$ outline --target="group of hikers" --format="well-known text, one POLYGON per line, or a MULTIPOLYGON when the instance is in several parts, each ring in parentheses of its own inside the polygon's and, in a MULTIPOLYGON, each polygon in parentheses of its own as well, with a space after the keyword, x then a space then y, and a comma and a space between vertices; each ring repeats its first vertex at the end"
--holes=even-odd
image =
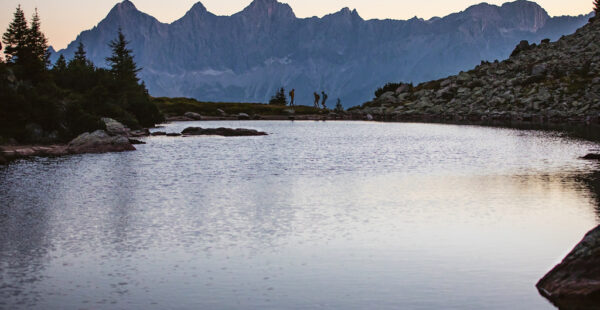
MULTIPOLYGON (((327 98, 328 100, 328 95, 323 91, 321 92, 322 96, 321 96, 316 92, 314 92, 314 106, 315 108, 319 108, 322 106, 323 109, 327 109, 326 104, 327 98)), ((296 89, 292 89, 289 93, 290 99, 290 106, 294 106, 295 90, 296 89)), ((339 98, 338 101, 339 103, 339 98)))

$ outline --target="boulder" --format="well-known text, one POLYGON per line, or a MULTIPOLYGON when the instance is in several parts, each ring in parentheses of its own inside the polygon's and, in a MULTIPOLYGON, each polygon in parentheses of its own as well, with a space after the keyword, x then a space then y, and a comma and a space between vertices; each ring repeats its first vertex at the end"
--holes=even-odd
POLYGON ((371 114, 367 114, 365 117, 366 120, 371 121, 374 119, 372 115, 371 114))
POLYGON ((156 132, 152 132, 151 135, 154 136, 166 136, 167 134, 166 132, 162 131, 158 131, 156 132))
POLYGON ((513 57, 519 54, 524 51, 531 49, 531 47, 528 41, 524 40, 522 40, 515 48, 511 54, 510 57, 513 57))
POLYGON ((567 309, 588 310, 597 309, 600 304, 600 226, 587 233, 583 240, 569 253, 566 258, 539 281, 536 286, 541 294, 561 309, 567 309))
POLYGON ((226 115, 225 111, 221 109, 217 109, 217 112, 222 116, 226 116, 226 115))
POLYGON ((592 153, 588 154, 582 157, 582 159, 591 160, 600 160, 600 154, 597 154, 592 153))
POLYGON ((176 137, 181 136, 181 133, 167 133, 166 136, 171 137, 176 137))
POLYGON ((397 88, 395 92, 397 95, 400 94, 404 93, 409 91, 410 87, 409 84, 403 84, 397 88))
POLYGON ((239 113, 237 117, 240 120, 249 120, 250 118, 250 116, 248 114, 244 113, 239 113))
POLYGON ((187 112, 183 114, 185 115, 184 116, 191 119, 196 120, 202 120, 202 115, 199 114, 194 112, 187 112))
POLYGON ((539 64, 538 64, 532 67, 532 72, 530 73, 534 76, 541 76, 546 74, 547 70, 547 64, 543 63, 539 64))
POLYGON ((267 135, 267 133, 258 131, 256 130, 239 128, 235 129, 227 128, 206 128, 206 129, 198 127, 188 127, 181 132, 184 136, 207 135, 214 135, 230 137, 235 136, 262 136, 267 135))
POLYGON ((150 136, 150 131, 146 128, 144 129, 132 131, 130 133, 130 137, 145 137, 150 136))
POLYGON ((107 133, 112 136, 128 136, 130 129, 125 126, 119 122, 111 118, 102 118, 101 121, 105 124, 106 130, 107 133))
POLYGON ((133 151, 135 149, 127 137, 121 136, 111 136, 106 132, 102 130, 98 130, 92 133, 84 133, 71 141, 67 147, 67 151, 74 154, 91 153, 121 152, 126 151, 133 151))

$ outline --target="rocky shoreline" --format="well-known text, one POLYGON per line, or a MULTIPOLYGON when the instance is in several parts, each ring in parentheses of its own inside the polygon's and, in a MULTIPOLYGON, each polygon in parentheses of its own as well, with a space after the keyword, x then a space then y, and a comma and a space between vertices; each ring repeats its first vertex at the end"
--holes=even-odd
POLYGON ((189 127, 185 129, 180 133, 155 132, 151 133, 148 129, 133 131, 126 127, 122 124, 110 118, 103 118, 102 120, 105 124, 106 130, 98 130, 91 133, 84 133, 66 144, 36 145, 8 145, 0 146, 0 165, 5 165, 14 160, 32 157, 54 157, 79 154, 136 151, 134 144, 145 144, 145 142, 135 139, 140 137, 157 136, 167 136, 171 137, 188 136, 201 136, 212 135, 228 137, 255 136, 264 136, 268 133, 250 129, 238 128, 234 129, 230 128, 211 128, 189 127))
POLYGON ((360 107, 351 109, 354 118, 371 119, 385 121, 485 122, 494 121, 509 123, 514 122, 528 122, 534 124, 577 124, 600 125, 600 22, 592 22, 581 28, 574 34, 563 37, 555 43, 545 39, 539 46, 523 41, 517 46, 509 59, 501 62, 483 62, 472 70, 450 77, 417 85, 401 83, 387 85, 378 92, 376 98, 360 107))

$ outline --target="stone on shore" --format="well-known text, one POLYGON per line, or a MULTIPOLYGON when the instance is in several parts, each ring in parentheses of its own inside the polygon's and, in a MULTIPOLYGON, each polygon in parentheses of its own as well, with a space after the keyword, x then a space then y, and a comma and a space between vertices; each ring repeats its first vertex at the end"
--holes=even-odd
POLYGON ((600 226, 587 233, 583 240, 570 252, 564 260, 538 282, 537 287, 541 294, 561 309, 570 310, 586 310, 599 309, 600 301, 600 226))
POLYGON ((239 113, 237 117, 240 120, 249 120, 250 118, 250 116, 248 114, 244 113, 239 113))
POLYGON ((127 137, 123 136, 111 136, 103 130, 98 130, 92 133, 84 133, 79 136, 70 142, 67 147, 67 151, 74 154, 91 153, 119 152, 136 150, 127 137))
POLYGON ((122 136, 120 135, 127 136, 131 130, 119 122, 111 118, 101 118, 102 122, 104 122, 106 129, 106 133, 107 133, 112 136, 122 136))
POLYGON ((203 120, 202 115, 199 114, 194 112, 188 112, 184 113, 184 116, 194 120, 203 120))
POLYGON ((258 131, 257 130, 238 128, 239 129, 223 128, 208 128, 192 127, 188 127, 181 132, 184 136, 207 135, 214 135, 230 137, 235 136, 262 136, 267 135, 267 133, 258 131))

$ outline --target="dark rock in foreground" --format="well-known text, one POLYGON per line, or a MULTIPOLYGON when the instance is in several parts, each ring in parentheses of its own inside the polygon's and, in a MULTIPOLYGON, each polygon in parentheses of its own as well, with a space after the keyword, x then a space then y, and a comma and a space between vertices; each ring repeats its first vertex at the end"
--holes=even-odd
POLYGON ((588 233, 587 233, 583 240, 570 252, 564 260, 538 282, 537 287, 540 293, 561 309, 566 310, 585 310, 600 309, 600 225, 588 233))
POLYGON ((238 128, 239 129, 223 128, 208 128, 206 129, 198 127, 188 127, 182 131, 182 134, 187 136, 200 135, 214 135, 230 137, 235 136, 262 136, 267 135, 267 133, 258 131, 257 130, 238 128))
POLYGON ((130 137, 129 142, 134 145, 146 144, 146 142, 140 140, 132 139, 130 137))
POLYGON ((600 160, 600 154, 597 154, 591 153, 589 154, 585 155, 587 156, 582 157, 582 159, 593 160, 600 160))

